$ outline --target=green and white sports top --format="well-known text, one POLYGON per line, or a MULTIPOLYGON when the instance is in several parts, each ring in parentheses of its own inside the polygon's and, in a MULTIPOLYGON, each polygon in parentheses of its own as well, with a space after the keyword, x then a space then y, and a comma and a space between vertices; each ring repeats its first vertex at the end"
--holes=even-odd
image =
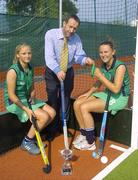
MULTIPOLYGON (((116 69, 121 65, 125 65, 126 69, 123 82, 120 92, 119 91, 118 95, 122 94, 124 96, 129 96, 130 94, 130 79, 129 77, 128 70, 124 62, 118 60, 114 60, 112 65, 110 69, 108 70, 107 71, 106 67, 104 63, 101 67, 101 70, 105 76, 108 80, 111 80, 111 77, 114 77, 116 72, 116 69)), ((107 90, 108 89, 105 89, 105 93, 107 90)))
MULTIPOLYGON (((28 70, 26 73, 23 69, 20 63, 18 62, 14 64, 8 69, 11 70, 9 69, 14 69, 17 75, 17 79, 16 84, 15 93, 20 100, 22 99, 26 99, 28 100, 30 96, 31 88, 33 84, 33 77, 34 73, 32 68, 30 64, 28 64, 28 70)), ((5 80, 4 87, 4 95, 5 105, 8 106, 12 104, 14 103, 9 99, 8 94, 7 87, 7 83, 5 80)))

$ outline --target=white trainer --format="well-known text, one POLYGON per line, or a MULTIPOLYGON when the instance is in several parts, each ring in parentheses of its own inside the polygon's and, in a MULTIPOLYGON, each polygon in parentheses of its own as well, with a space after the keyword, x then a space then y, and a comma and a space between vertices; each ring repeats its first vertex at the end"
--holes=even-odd
POLYGON ((81 134, 79 134, 73 142, 72 144, 75 145, 79 143, 84 140, 86 140, 86 136, 84 136, 81 134))
POLYGON ((86 139, 84 140, 79 143, 74 145, 75 148, 81 150, 95 150, 96 149, 95 142, 95 141, 91 144, 88 143, 86 139))

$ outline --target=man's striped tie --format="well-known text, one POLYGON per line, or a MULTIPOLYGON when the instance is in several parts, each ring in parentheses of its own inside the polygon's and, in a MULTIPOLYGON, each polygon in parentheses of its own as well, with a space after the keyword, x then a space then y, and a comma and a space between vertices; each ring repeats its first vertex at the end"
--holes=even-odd
POLYGON ((65 73, 67 71, 68 59, 68 47, 67 40, 64 36, 64 42, 63 47, 61 51, 61 56, 60 65, 61 71, 62 69, 65 73))

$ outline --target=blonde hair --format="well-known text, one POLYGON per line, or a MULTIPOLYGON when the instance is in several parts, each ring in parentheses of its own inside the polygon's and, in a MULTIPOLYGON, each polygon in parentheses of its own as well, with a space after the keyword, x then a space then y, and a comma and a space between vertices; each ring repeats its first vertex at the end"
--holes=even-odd
POLYGON ((20 50, 24 47, 29 47, 31 50, 31 46, 26 43, 22 43, 22 44, 17 45, 15 49, 15 53, 13 61, 13 64, 17 63, 18 60, 17 55, 18 53, 19 55, 20 50))

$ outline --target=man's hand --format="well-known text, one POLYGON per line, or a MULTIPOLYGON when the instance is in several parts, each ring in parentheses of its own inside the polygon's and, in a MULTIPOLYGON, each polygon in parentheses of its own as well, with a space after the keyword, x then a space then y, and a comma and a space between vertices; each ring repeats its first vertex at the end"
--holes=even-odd
POLYGON ((66 73, 63 71, 59 71, 57 74, 57 76, 59 80, 59 81, 63 81, 65 79, 66 73))
POLYGON ((85 63, 87 65, 91 65, 89 66, 94 65, 95 65, 95 60, 94 60, 89 57, 87 57, 85 63))

